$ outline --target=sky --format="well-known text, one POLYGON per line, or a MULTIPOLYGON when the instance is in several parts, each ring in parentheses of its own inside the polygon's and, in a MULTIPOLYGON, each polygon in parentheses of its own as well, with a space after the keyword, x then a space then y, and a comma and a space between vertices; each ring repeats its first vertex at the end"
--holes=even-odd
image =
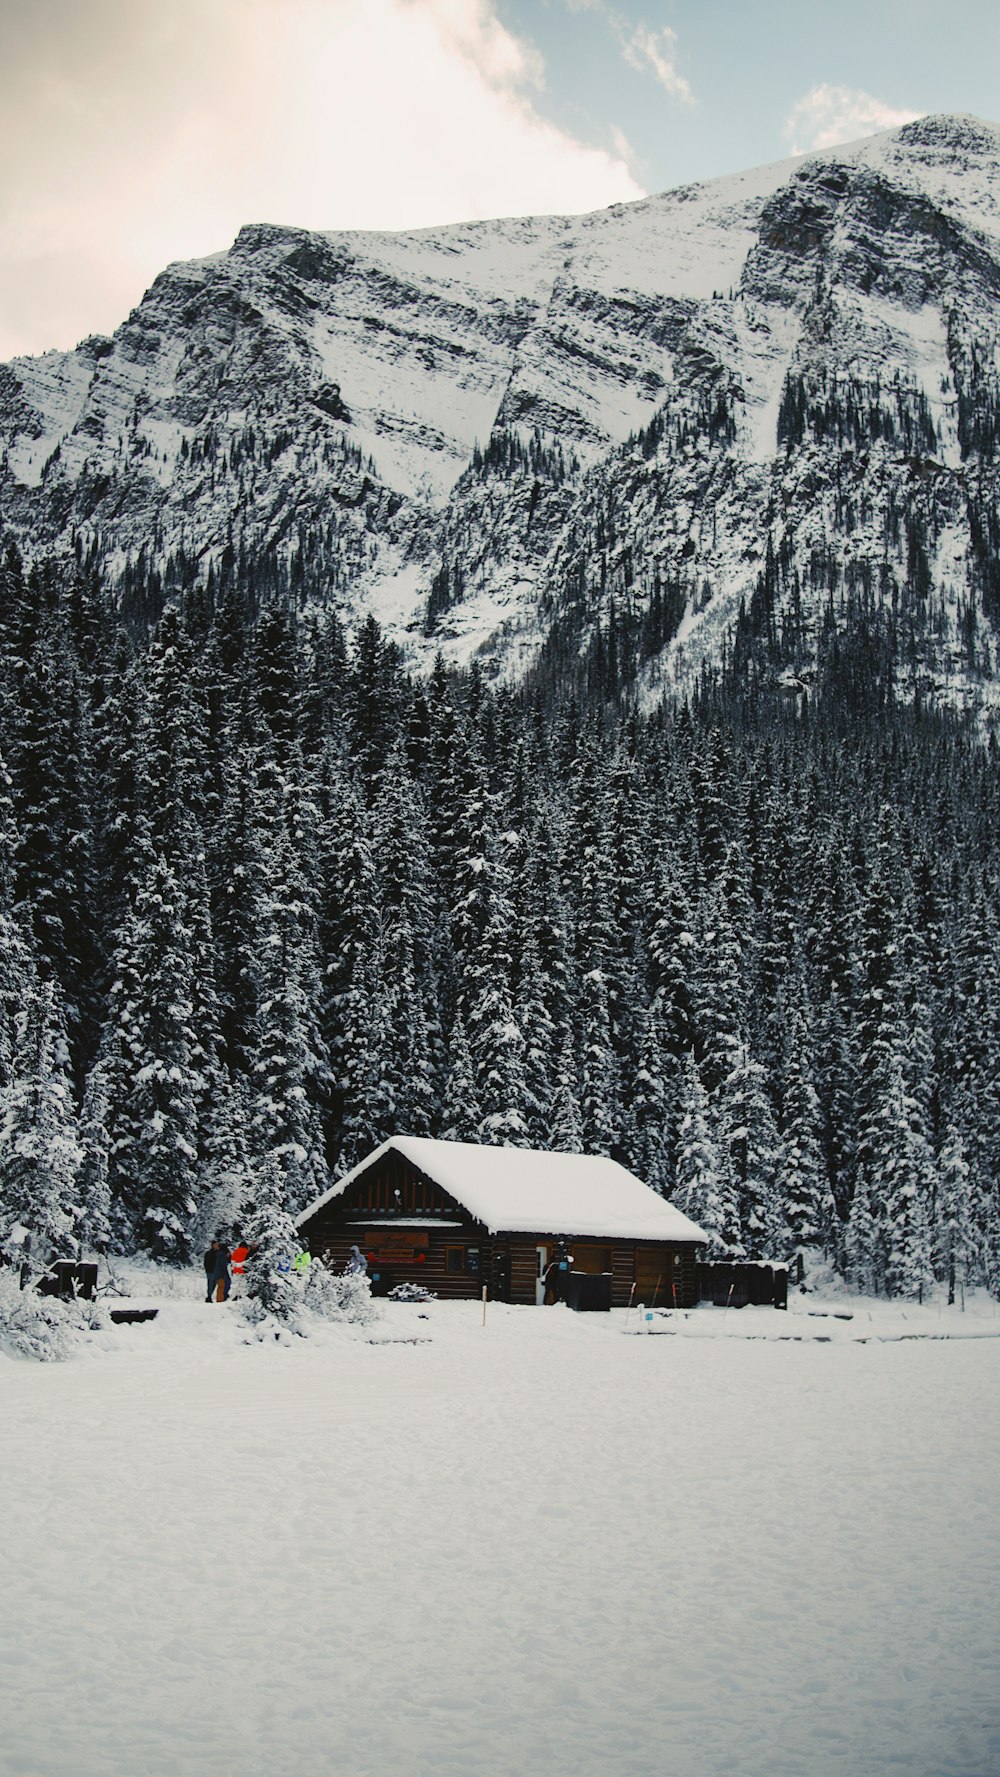
POLYGON ((165 264, 226 249, 244 223, 268 221, 320 229, 417 227, 498 215, 584 211, 864 136, 929 112, 967 112, 1000 121, 1000 6, 989 0, 716 0, 0 0, 0 358, 71 346, 91 332, 113 332, 165 264))

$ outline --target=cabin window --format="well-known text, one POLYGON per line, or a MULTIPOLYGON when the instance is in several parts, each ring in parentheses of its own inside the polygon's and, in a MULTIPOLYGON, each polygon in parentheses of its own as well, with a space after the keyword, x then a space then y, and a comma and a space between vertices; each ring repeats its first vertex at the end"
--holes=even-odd
POLYGON ((450 1273, 457 1273, 464 1272, 466 1265, 466 1256, 464 1247, 451 1246, 446 1249, 446 1271, 450 1273))

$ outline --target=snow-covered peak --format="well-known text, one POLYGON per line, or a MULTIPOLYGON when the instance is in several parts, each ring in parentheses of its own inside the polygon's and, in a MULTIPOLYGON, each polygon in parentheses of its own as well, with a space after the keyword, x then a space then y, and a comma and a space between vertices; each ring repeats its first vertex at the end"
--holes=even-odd
POLYGON ((805 580, 868 577, 886 586, 906 573, 906 514, 917 513, 946 608, 947 653, 959 650, 958 605, 981 598, 983 529, 969 514, 966 480, 975 461, 974 497, 989 506, 995 424, 1000 280, 1000 130, 969 117, 928 117, 866 140, 579 216, 513 218, 402 232, 317 232, 265 223, 243 227, 230 250, 166 269, 114 337, 0 368, 0 511, 29 549, 70 542, 95 549, 113 575, 185 561, 216 572, 226 550, 267 563, 266 585, 336 603, 349 622, 374 611, 419 665, 440 650, 458 662, 484 649, 497 670, 516 675, 535 657, 549 622, 569 610, 582 638, 606 617, 609 597, 641 614, 669 582, 684 614, 650 658, 651 689, 688 675, 717 650, 760 577, 767 533, 805 580), (844 494, 844 452, 851 451, 852 491, 844 494))

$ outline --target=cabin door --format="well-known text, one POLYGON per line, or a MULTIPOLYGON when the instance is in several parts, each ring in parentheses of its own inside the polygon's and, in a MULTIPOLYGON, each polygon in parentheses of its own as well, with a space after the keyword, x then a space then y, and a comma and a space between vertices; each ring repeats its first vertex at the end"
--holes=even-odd
POLYGON ((549 1247, 545 1245, 538 1245, 536 1249, 536 1290, 535 1299, 536 1305, 543 1305, 545 1296, 545 1284, 543 1280, 545 1271, 549 1261, 549 1247))
POLYGON ((662 1248, 647 1248, 637 1247, 635 1258, 635 1283, 634 1300, 648 1307, 656 1306, 669 1308, 676 1305, 673 1298, 672 1253, 662 1248))

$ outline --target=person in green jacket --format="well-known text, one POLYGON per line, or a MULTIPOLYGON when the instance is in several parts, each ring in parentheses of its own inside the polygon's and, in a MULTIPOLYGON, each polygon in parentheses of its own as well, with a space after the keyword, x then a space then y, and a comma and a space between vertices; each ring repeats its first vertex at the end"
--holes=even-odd
POLYGON ((304 1279, 311 1261, 311 1255, 308 1250, 304 1249, 298 1253, 293 1261, 293 1269, 300 1277, 304 1279))

